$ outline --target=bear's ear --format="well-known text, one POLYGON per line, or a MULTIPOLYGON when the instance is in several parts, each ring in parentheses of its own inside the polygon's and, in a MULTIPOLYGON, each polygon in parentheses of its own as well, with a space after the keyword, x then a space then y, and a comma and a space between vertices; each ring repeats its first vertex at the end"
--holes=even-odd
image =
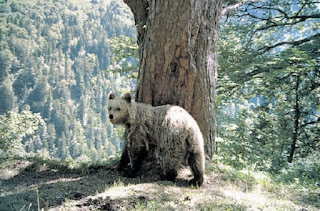
POLYGON ((115 94, 111 92, 110 91, 109 98, 108 96, 109 100, 110 100, 115 98, 115 94))
POLYGON ((132 99, 131 94, 129 91, 128 93, 124 94, 122 98, 123 99, 128 103, 131 103, 131 97, 132 99))

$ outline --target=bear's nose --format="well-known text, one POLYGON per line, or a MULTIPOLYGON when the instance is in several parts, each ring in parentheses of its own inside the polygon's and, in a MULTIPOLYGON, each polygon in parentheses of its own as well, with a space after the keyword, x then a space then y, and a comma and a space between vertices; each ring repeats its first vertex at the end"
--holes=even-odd
POLYGON ((109 115, 109 118, 112 119, 113 119, 113 115, 109 115))

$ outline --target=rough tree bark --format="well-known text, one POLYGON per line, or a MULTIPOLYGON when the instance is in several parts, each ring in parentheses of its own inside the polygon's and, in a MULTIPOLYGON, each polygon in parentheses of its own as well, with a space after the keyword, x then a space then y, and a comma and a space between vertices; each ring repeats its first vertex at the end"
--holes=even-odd
POLYGON ((223 0, 184 0, 180 1, 160 0, 123 0, 130 8, 134 15, 138 33, 138 44, 140 48, 140 64, 136 97, 137 101, 151 104, 155 106, 166 104, 173 104, 178 105, 186 109, 197 121, 203 134, 205 141, 205 149, 208 156, 211 158, 215 150, 215 119, 214 106, 215 90, 217 78, 217 48, 222 7, 223 0))

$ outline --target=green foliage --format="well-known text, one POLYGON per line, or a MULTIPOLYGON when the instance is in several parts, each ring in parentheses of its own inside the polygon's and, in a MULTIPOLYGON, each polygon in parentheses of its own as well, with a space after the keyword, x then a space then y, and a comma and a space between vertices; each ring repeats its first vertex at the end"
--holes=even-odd
MULTIPOLYGON (((84 161, 101 160, 115 153, 121 149, 121 137, 108 120, 108 115, 106 107, 108 93, 112 90, 133 90, 136 82, 126 76, 132 73, 124 73, 113 71, 112 59, 114 57, 113 47, 106 41, 114 39, 120 42, 135 37, 135 30, 133 18, 128 8, 117 1, 92 1, 88 0, 76 1, 53 0, 49 1, 31 1, 7 1, 1 2, 0 64, 1 68, 0 79, 0 113, 7 116, 9 112, 15 111, 18 115, 22 115, 22 110, 29 110, 33 113, 39 113, 44 122, 32 136, 26 135, 21 131, 21 137, 18 141, 21 145, 21 150, 31 154, 36 153, 46 158, 84 161)), ((137 60, 133 58, 128 58, 125 63, 137 65, 137 60)), ((11 146, 11 142, 6 140, 7 144, 11 146)), ((118 45, 114 41, 113 46, 118 45)), ((130 39, 131 44, 135 42, 130 39)))
POLYGON ((288 168, 284 169, 276 176, 276 180, 280 182, 288 183, 292 183, 293 186, 298 186, 298 187, 302 186, 307 187, 315 187, 315 185, 319 185, 320 177, 320 167, 319 154, 316 154, 312 155, 308 156, 310 157, 297 159, 294 163, 289 165, 288 168))
POLYGON ((257 178, 255 177, 262 176, 251 170, 246 169, 242 170, 238 170, 230 166, 224 165, 218 165, 217 169, 220 174, 222 179, 226 180, 238 185, 239 186, 244 186, 245 190, 245 191, 249 191, 253 189, 255 185, 256 185, 260 182, 259 179, 261 178, 257 178))
POLYGON ((218 95, 216 103, 217 110, 218 154, 219 161, 239 169, 251 167, 258 170, 265 170, 275 173, 288 172, 291 176, 284 176, 293 180, 298 176, 299 180, 309 180, 311 174, 315 179, 320 170, 311 165, 314 155, 318 154, 320 147, 319 137, 320 115, 320 99, 319 42, 319 31, 317 25, 317 19, 313 19, 311 14, 319 14, 318 3, 291 2, 285 1, 270 1, 266 3, 250 3, 244 6, 223 25, 220 38, 219 78, 217 89, 218 95), (307 19, 296 18, 297 14, 307 17, 307 19))
POLYGON ((0 82, 3 82, 7 76, 9 71, 12 66, 13 58, 14 60, 13 55, 10 50, 6 49, 0 51, 0 82))
POLYGON ((29 111, 22 111, 21 114, 13 112, 9 112, 8 116, 0 115, 0 150, 8 156, 12 156, 24 151, 23 147, 21 142, 24 137, 34 135, 39 128, 39 126, 44 124, 43 120, 39 114, 34 114, 29 111))
POLYGON ((135 40, 129 37, 123 36, 118 36, 120 37, 115 37, 109 40, 108 41, 115 55, 112 61, 114 63, 112 71, 117 72, 127 73, 127 77, 130 78, 137 78, 138 74, 138 70, 139 62, 138 64, 139 54, 139 49, 137 44, 135 40))
POLYGON ((4 114, 12 109, 14 106, 15 97, 11 86, 11 81, 9 80, 5 80, 3 84, 0 87, 0 103, 1 101, 0 108, 0 115, 3 114, 4 114))

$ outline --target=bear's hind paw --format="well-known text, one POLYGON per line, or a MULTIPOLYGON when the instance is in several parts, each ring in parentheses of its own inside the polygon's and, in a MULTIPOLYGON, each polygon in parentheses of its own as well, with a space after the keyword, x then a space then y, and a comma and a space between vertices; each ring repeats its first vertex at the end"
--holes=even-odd
POLYGON ((188 182, 190 186, 199 187, 202 185, 203 181, 204 180, 197 179, 193 178, 195 179, 192 179, 188 182))

